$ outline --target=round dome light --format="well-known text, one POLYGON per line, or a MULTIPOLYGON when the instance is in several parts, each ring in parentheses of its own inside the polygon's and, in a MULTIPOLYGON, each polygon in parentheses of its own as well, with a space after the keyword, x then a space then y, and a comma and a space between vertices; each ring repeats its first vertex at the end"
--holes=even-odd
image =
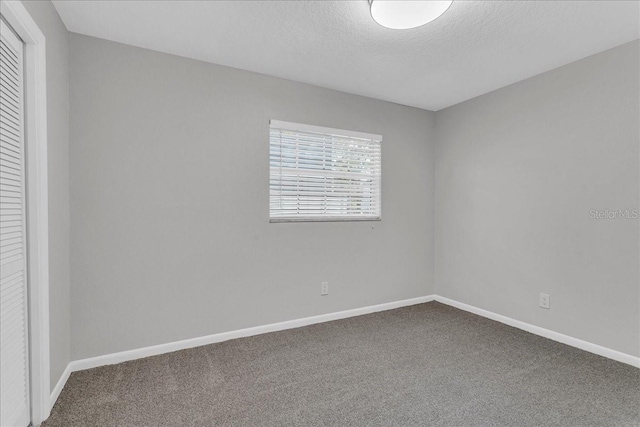
POLYGON ((372 18, 379 24, 390 29, 406 29, 418 27, 428 23, 434 20, 443 14, 452 4, 453 0, 442 1, 432 0, 421 1, 417 0, 369 0, 372 18))

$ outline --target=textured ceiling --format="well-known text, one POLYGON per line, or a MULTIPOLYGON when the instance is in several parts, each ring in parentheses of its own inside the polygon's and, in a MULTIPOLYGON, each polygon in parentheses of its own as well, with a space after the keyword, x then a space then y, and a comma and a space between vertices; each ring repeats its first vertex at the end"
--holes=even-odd
POLYGON ((155 50, 431 110, 438 110, 587 56, 638 38, 640 29, 640 3, 632 1, 455 1, 445 14, 428 25, 410 30, 388 30, 376 24, 370 16, 367 0, 330 1, 54 1, 55 6, 70 31, 155 50))

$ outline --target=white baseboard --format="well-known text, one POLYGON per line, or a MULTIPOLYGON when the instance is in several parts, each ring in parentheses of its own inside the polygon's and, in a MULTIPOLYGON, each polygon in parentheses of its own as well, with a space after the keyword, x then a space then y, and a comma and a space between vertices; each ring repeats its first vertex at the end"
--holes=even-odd
POLYGON ((435 300, 441 303, 494 320, 499 322, 531 333, 540 336, 592 353, 611 359, 640 368, 640 357, 634 356, 563 334, 498 314, 473 306, 436 295, 435 300))
POLYGON ((51 406, 52 408, 69 377, 72 372, 153 356, 175 351, 251 336, 290 329, 382 311, 429 302, 434 300, 444 304, 488 318, 549 339, 640 368, 640 358, 562 334, 501 315, 447 298, 435 295, 409 299, 347 310, 243 329, 184 340, 78 360, 70 362, 51 394, 51 406))
POLYGON ((61 392, 69 378, 73 369, 72 365, 73 361, 67 365, 67 366, 63 372, 56 385, 50 394, 50 409, 52 409, 58 398, 61 392))
POLYGON ((195 347, 216 343, 234 339, 290 329, 377 312, 434 301, 435 295, 426 296, 375 305, 292 320, 226 332, 174 342, 152 346, 95 357, 73 361, 70 364, 72 372, 113 364, 195 347))

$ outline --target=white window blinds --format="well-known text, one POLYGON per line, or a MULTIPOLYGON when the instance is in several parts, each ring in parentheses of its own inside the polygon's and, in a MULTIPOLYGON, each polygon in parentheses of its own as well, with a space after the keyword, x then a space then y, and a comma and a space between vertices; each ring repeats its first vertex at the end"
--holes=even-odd
POLYGON ((379 220, 381 216, 381 136, 365 133, 271 120, 270 125, 270 221, 329 221, 352 220, 379 220))

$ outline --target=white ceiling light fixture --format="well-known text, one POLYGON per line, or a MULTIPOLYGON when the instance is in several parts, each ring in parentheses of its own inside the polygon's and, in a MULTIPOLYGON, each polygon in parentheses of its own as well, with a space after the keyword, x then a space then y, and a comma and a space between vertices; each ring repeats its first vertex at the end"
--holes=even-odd
POLYGON ((390 29, 408 29, 418 27, 426 24, 434 20, 446 12, 453 2, 453 0, 440 1, 438 0, 369 0, 372 18, 379 24, 390 29))

